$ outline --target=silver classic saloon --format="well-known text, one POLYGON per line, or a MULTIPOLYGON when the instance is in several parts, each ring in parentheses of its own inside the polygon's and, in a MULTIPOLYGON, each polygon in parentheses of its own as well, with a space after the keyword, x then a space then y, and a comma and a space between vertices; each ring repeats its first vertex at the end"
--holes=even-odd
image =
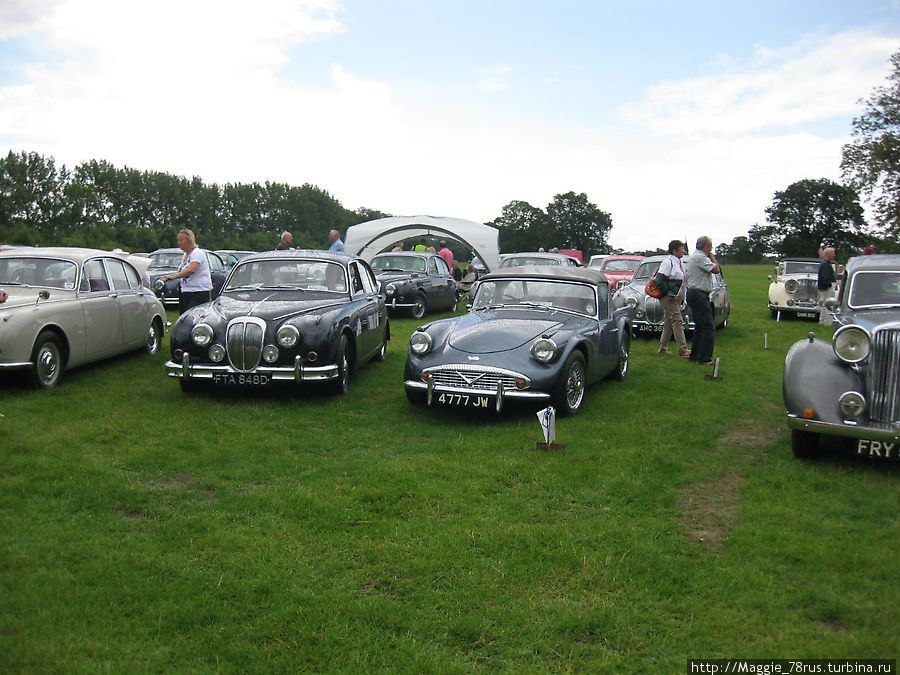
POLYGON ((872 255, 852 259, 845 268, 839 298, 826 300, 825 310, 833 312, 836 327, 832 341, 816 339, 814 334, 792 346, 786 357, 783 379, 783 397, 787 412, 787 422, 792 431, 792 450, 800 458, 811 458, 818 454, 820 435, 840 436, 855 439, 857 454, 874 458, 897 459, 900 455, 900 311, 900 255, 872 255))
POLYGON ((59 383, 65 370, 132 350, 143 349, 152 355, 159 351, 167 323, 163 306, 150 290, 142 284, 142 269, 127 256, 93 249, 67 248, 22 248, 0 252, 0 288, 7 297, 0 307, 0 374, 15 371, 26 371, 34 387, 51 388, 59 383))

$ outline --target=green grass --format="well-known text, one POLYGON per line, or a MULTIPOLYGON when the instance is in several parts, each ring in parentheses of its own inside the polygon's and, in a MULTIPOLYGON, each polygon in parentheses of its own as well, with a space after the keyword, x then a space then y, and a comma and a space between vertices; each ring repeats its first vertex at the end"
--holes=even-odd
POLYGON ((656 338, 636 338, 628 379, 592 386, 581 415, 556 422, 562 452, 539 451, 540 429, 531 409, 510 410, 501 417, 410 407, 401 388, 406 343, 417 322, 393 319, 388 360, 359 368, 347 397, 322 396, 318 389, 256 394, 214 392, 186 395, 162 371, 167 351, 155 358, 133 355, 70 372, 56 391, 38 392, 5 382, 0 393, 0 589, 0 671, 371 671, 684 672, 687 658, 896 658, 898 652, 900 504, 896 465, 859 460, 840 443, 829 443, 824 460, 802 463, 791 456, 780 393, 783 358, 790 345, 810 332, 831 334, 812 321, 772 321, 765 306, 768 266, 726 268, 733 305, 730 325, 716 336, 722 380, 705 380, 708 369, 656 353, 656 338))

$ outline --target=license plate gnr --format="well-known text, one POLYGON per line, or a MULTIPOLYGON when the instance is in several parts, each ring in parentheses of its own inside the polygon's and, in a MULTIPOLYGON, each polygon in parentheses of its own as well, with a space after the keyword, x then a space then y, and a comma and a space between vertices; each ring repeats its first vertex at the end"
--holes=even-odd
POLYGON ((220 385, 247 386, 249 387, 270 385, 271 379, 269 376, 264 374, 242 373, 215 373, 213 376, 213 384, 220 385))

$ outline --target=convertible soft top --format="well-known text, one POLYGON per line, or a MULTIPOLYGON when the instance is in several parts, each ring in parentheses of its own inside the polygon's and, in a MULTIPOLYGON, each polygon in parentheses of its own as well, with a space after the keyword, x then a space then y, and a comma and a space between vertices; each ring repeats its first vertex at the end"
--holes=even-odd
POLYGON ((501 278, 538 278, 551 280, 572 281, 595 284, 609 284, 608 280, 604 274, 595 268, 584 268, 553 266, 521 266, 515 267, 503 268, 482 276, 479 280, 487 280, 501 278))

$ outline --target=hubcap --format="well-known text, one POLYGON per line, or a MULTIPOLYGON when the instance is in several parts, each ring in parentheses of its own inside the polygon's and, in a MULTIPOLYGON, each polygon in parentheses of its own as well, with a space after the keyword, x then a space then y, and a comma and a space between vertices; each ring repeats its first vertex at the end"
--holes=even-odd
POLYGON ((570 409, 577 409, 581 402, 584 390, 584 372, 580 363, 575 363, 570 370, 568 376, 566 386, 566 398, 570 409))
POLYGON ((55 380, 59 369, 59 356, 57 351, 54 346, 49 344, 42 347, 38 356, 37 362, 38 374, 41 381, 46 384, 51 383, 55 380))

